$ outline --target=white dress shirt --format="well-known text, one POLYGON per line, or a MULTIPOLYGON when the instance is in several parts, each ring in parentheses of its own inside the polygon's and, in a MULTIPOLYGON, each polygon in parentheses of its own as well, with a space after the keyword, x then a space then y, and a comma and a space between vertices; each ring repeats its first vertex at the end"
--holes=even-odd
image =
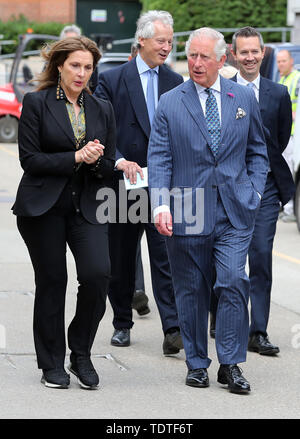
MULTIPOLYGON (((252 82, 253 86, 254 84, 253 88, 252 88, 255 94, 257 100, 259 103, 259 92, 260 78, 260 74, 258 74, 257 78, 253 81, 252 82)), ((247 86, 248 85, 250 81, 248 81, 241 76, 239 71, 237 74, 237 83, 241 85, 247 86)))
MULTIPOLYGON (((218 75, 217 79, 214 84, 210 87, 209 87, 212 91, 216 99, 218 108, 220 124, 221 124, 221 91, 220 76, 218 75)), ((194 82, 198 95, 200 101, 204 116, 206 116, 206 100, 208 96, 207 92, 205 91, 206 87, 204 87, 194 82)))
MULTIPOLYGON (((136 63, 138 72, 140 77, 141 83, 145 98, 145 99, 147 103, 147 90, 148 82, 150 75, 150 71, 149 73, 150 68, 147 64, 142 58, 139 53, 136 57, 136 63)), ((158 80, 159 66, 157 66, 151 70, 155 70, 157 74, 154 77, 154 90, 155 104, 155 108, 157 107, 158 101, 158 80)), ((115 164, 115 168, 117 167, 118 163, 119 163, 124 160, 125 160, 125 158, 121 158, 117 160, 115 164)))

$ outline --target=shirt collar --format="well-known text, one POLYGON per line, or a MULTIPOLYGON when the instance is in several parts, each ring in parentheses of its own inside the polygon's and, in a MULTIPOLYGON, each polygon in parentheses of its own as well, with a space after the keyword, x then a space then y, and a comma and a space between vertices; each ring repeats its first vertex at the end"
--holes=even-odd
MULTIPOLYGON (((245 85, 247 86, 250 81, 248 81, 242 77, 239 71, 238 70, 237 77, 237 83, 242 84, 240 85, 245 85)), ((258 75, 254 81, 252 81, 252 82, 259 91, 260 79, 260 74, 258 74, 258 75)))
MULTIPOLYGON (((210 87, 209 88, 220 93, 221 91, 220 76, 219 74, 214 84, 210 87)), ((195 85, 198 93, 206 92, 205 91, 207 87, 204 87, 199 84, 195 82, 194 83, 195 85)))
MULTIPOLYGON (((139 75, 140 75, 146 72, 147 70, 148 72, 150 68, 147 64, 142 58, 139 53, 138 54, 136 57, 136 63, 139 75)), ((152 69, 152 70, 156 71, 157 75, 159 72, 159 66, 157 66, 152 69)))
MULTIPOLYGON (((70 102, 67 97, 62 87, 58 84, 56 92, 56 99, 59 100, 64 100, 68 103, 70 103, 70 102)), ((83 91, 82 91, 79 96, 77 100, 77 104, 81 107, 83 106, 84 102, 84 98, 83 91)))

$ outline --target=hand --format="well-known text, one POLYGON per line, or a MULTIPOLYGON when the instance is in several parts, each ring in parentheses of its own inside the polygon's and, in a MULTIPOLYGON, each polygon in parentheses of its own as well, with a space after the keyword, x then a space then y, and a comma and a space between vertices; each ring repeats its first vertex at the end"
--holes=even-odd
POLYGON ((93 140, 95 141, 89 141, 85 146, 75 153, 75 159, 76 163, 84 162, 88 164, 94 164, 99 158, 103 156, 104 152, 104 145, 102 145, 98 139, 93 140))
POLYGON ((137 171, 140 175, 142 180, 144 179, 142 168, 135 162, 125 160, 121 160, 118 164, 116 168, 124 172, 125 176, 129 180, 131 184, 136 184, 137 180, 137 171))
POLYGON ((160 213, 156 215, 154 220, 155 226, 159 233, 165 236, 172 236, 173 232, 172 221, 172 216, 170 212, 160 212, 160 213))

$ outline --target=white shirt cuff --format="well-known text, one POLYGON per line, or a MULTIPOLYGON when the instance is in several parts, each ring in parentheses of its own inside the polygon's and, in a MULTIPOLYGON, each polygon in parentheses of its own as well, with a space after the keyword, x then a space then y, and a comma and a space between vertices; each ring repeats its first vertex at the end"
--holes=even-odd
POLYGON ((170 209, 168 205, 163 205, 156 207, 153 211, 153 218, 155 218, 159 213, 164 212, 170 212, 170 209))
POLYGON ((120 162, 125 160, 125 158, 121 157, 123 158, 119 158, 115 163, 115 167, 116 169, 119 162, 120 164, 120 162))

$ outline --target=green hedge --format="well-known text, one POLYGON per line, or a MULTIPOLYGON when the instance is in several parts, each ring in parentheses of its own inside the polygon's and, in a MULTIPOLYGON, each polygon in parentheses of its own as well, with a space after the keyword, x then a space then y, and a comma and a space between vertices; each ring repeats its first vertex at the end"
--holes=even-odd
MULTIPOLYGON (((17 18, 13 15, 10 20, 6 22, 0 21, 0 32, 3 36, 2 40, 15 40, 16 44, 3 45, 1 54, 14 53, 18 44, 18 35, 21 34, 27 33, 28 30, 32 30, 32 33, 41 34, 59 35, 64 26, 65 26, 69 23, 48 22, 44 23, 30 21, 24 16, 21 15, 17 18)), ((38 49, 40 42, 36 42, 32 41, 30 47, 28 47, 28 50, 38 49)))
MULTIPOLYGON (((206 26, 216 28, 237 28, 245 26, 262 27, 286 27, 287 11, 287 0, 139 0, 143 5, 143 10, 158 9, 170 11, 174 19, 174 29, 176 32, 183 31, 187 31, 206 26)), ((264 33, 263 35, 265 42, 272 42, 281 41, 281 33, 264 33)), ((230 42, 231 34, 225 35, 227 42, 230 42)))

